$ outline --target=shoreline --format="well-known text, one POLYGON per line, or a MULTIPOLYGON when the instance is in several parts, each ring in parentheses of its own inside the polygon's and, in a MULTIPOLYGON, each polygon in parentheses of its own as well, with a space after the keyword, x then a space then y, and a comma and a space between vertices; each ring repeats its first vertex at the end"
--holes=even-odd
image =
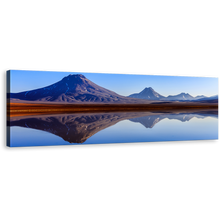
POLYGON ((38 104, 32 103, 34 104, 26 103, 7 103, 7 116, 11 117, 21 115, 30 115, 49 114, 47 113, 54 114, 64 113, 95 112, 111 112, 142 111, 162 111, 169 110, 167 111, 174 110, 183 110, 214 109, 218 109, 218 103, 189 103, 191 102, 183 103, 180 102, 176 103, 166 103, 156 104, 152 103, 146 104, 42 104, 38 103, 38 104))

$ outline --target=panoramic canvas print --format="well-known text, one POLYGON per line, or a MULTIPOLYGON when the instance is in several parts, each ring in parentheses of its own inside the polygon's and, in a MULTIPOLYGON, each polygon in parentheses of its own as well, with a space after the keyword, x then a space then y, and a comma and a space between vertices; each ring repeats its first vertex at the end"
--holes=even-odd
POLYGON ((111 143, 149 142, 164 141, 207 140, 214 139, 218 139, 218 78, 204 77, 191 77, 173 76, 122 74, 78 73, 39 71, 7 70, 7 145, 11 147, 30 146, 98 144, 111 143))

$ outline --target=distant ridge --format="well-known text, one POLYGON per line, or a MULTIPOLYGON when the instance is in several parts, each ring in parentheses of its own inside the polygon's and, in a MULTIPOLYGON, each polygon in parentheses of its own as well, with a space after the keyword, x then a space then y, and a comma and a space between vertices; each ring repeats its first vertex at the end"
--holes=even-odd
POLYGON ((172 96, 171 95, 165 98, 167 100, 171 100, 169 101, 176 100, 194 100, 195 98, 189 94, 187 93, 180 93, 180 94, 172 96))
POLYGON ((170 95, 167 97, 164 96, 158 93, 150 87, 147 87, 139 93, 135 93, 128 96, 129 97, 142 99, 147 100, 170 101, 200 101, 198 100, 205 101, 209 101, 214 99, 218 99, 218 96, 207 97, 203 95, 201 95, 194 97, 188 93, 185 93, 183 92, 179 94, 175 95, 170 95))

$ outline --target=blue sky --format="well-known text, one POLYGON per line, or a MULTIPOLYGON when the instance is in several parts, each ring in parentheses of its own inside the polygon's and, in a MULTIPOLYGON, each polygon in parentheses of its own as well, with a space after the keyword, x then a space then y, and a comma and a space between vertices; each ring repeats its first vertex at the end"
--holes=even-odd
MULTIPOLYGON (((218 78, 208 77, 192 77, 170 76, 147 75, 113 74, 89 73, 80 73, 82 74, 90 80, 98 85, 115 92, 121 95, 127 96, 134 93, 138 93, 147 87, 151 87, 157 92, 165 96, 178 94, 182 92, 188 93, 194 96, 201 95, 212 96, 218 94, 218 78)), ((11 92, 19 92, 31 90, 43 87, 50 85, 59 81, 64 77, 70 74, 78 74, 79 72, 63 72, 41 71, 34 71, 12 70, 11 73, 11 92)))

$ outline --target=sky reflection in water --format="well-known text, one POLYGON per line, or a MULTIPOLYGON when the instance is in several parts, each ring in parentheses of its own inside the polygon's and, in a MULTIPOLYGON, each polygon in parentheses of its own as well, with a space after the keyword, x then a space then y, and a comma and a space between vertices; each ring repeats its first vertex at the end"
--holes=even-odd
POLYGON ((8 124, 10 131, 10 147, 27 146, 63 145, 75 145, 90 144, 113 143, 147 142, 164 141, 198 140, 218 139, 218 111, 216 110, 203 111, 179 112, 167 112, 163 113, 153 112, 144 112, 96 113, 74 114, 28 116, 12 117, 8 124))

